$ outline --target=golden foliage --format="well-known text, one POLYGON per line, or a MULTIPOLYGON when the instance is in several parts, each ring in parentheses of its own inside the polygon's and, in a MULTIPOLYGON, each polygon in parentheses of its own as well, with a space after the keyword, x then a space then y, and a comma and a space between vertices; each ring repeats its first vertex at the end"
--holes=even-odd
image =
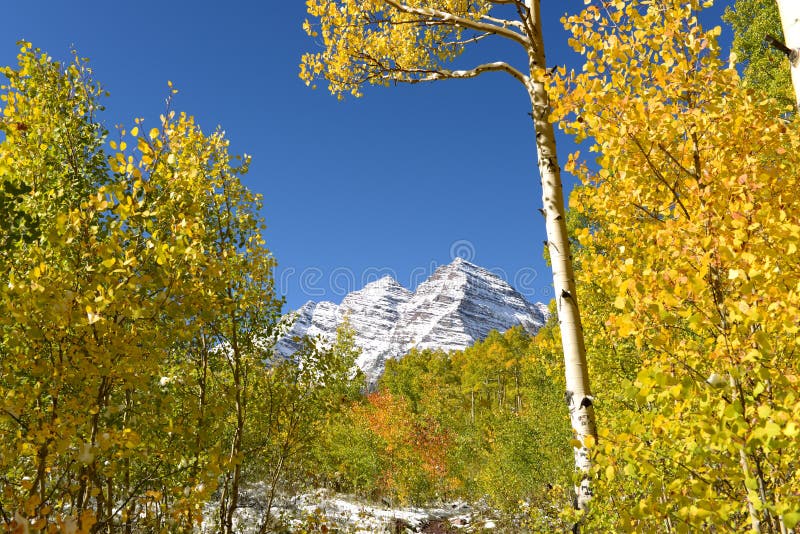
POLYGON ((578 234, 581 285, 598 305, 587 316, 588 339, 599 353, 596 374, 617 373, 622 360, 638 362, 638 368, 605 378, 619 389, 599 393, 609 402, 597 452, 600 481, 595 508, 597 525, 628 531, 688 531, 726 528, 738 531, 758 523, 765 533, 793 527, 800 509, 798 472, 798 323, 800 300, 800 270, 796 257, 800 232, 799 133, 796 121, 785 120, 781 106, 742 87, 736 71, 722 66, 716 41, 720 28, 702 29, 697 12, 710 2, 671 1, 618 1, 589 6, 582 14, 565 19, 573 48, 587 59, 582 73, 560 78, 554 118, 579 139, 592 138, 597 163, 584 163, 574 154, 567 167, 586 184, 571 197, 570 206, 590 222, 578 234))
POLYGON ((22 42, 18 68, 5 68, 0 150, 0 181, 7 191, 28 191, 13 200, 21 224, 0 242, 0 427, 0 524, 23 524, 44 531, 85 531, 122 525, 135 530, 188 529, 198 521, 220 473, 231 467, 222 454, 230 434, 227 415, 233 402, 224 363, 228 356, 222 342, 269 324, 280 304, 272 297, 272 258, 260 237, 259 200, 242 186, 237 176, 247 170, 247 159, 237 166, 221 133, 205 136, 190 117, 167 112, 145 138, 141 119, 128 133, 122 129, 106 154, 105 133, 96 118, 103 92, 91 79, 91 71, 82 59, 65 66, 22 42))

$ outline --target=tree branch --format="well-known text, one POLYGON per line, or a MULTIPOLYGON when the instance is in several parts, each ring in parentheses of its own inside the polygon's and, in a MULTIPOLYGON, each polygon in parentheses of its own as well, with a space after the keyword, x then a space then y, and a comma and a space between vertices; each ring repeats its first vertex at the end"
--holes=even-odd
POLYGON ((527 87, 529 80, 524 74, 507 63, 500 61, 482 64, 468 70, 452 70, 436 68, 411 68, 398 65, 389 65, 374 57, 363 52, 356 55, 366 63, 370 64, 372 69, 379 71, 372 73, 368 72, 359 83, 379 79, 393 81, 397 83, 407 83, 411 84, 448 79, 473 78, 485 72, 505 72, 527 87))
POLYGON ((483 20, 500 25, 500 26, 505 28, 511 26, 509 27, 514 27, 520 30, 524 30, 524 24, 520 21, 516 21, 492 17, 488 15, 482 15, 480 20, 483 20))
POLYGON ((462 46, 473 43, 477 42, 491 35, 490 33, 487 32, 480 34, 468 39, 452 41, 447 42, 442 44, 448 46, 462 46))
POLYGON ((664 222, 663 216, 656 212, 649 209, 642 205, 638 204, 634 202, 631 202, 631 205, 643 212, 649 217, 663 224, 664 222))
MULTIPOLYGON (((519 33, 508 28, 508 27, 474 20, 447 12, 431 8, 417 8, 406 5, 396 0, 382 0, 387 4, 400 12, 427 17, 437 18, 444 22, 453 26, 470 29, 481 32, 485 32, 504 37, 518 43, 527 50, 531 44, 527 36, 519 33)), ((512 21, 502 21, 507 25, 513 25, 512 21)))
POLYGON ((471 69, 465 70, 425 69, 407 69, 397 70, 396 72, 408 74, 418 74, 421 76, 417 78, 404 79, 392 78, 395 81, 409 83, 415 83, 433 81, 445 79, 473 78, 485 72, 495 71, 496 72, 506 72, 526 86, 528 80, 526 76, 510 65, 504 62, 499 61, 479 65, 471 69))
POLYGON ((692 220, 676 189, 670 185, 663 175, 651 160, 649 151, 646 151, 642 145, 636 137, 631 134, 629 137, 639 149, 649 167, 659 181, 664 184, 673 196, 674 200, 686 216, 687 220, 692 220))
POLYGON ((6 408, 2 410, 11 418, 21 427, 27 432, 28 428, 28 426, 23 422, 21 418, 16 415, 6 408))
POLYGON ((767 34, 764 38, 764 42, 769 45, 773 48, 781 52, 789 58, 790 62, 794 65, 800 55, 800 51, 797 49, 791 49, 771 34, 767 34))
POLYGON ((687 175, 692 178, 694 178, 699 181, 699 176, 696 174, 690 171, 685 167, 681 163, 668 149, 660 142, 655 145, 662 151, 662 153, 665 155, 681 170, 687 175))

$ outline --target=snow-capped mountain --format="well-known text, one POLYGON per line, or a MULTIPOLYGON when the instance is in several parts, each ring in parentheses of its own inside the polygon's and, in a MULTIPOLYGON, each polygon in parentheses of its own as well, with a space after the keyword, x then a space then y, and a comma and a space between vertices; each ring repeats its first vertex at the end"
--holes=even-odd
POLYGON ((401 357, 414 347, 424 349, 461 350, 486 337, 491 330, 503 331, 520 324, 533 334, 545 323, 548 308, 542 303, 530 303, 506 282, 489 271, 457 257, 451 264, 440 267, 412 293, 389 276, 366 285, 363 289, 348 294, 339 305, 325 301, 317 303, 310 301, 295 312, 293 325, 275 346, 280 355, 288 357, 298 348, 296 339, 306 335, 333 340, 338 326, 347 318, 355 333, 355 341, 362 351, 356 363, 365 373, 371 382, 376 381, 383 372, 386 359, 401 357))

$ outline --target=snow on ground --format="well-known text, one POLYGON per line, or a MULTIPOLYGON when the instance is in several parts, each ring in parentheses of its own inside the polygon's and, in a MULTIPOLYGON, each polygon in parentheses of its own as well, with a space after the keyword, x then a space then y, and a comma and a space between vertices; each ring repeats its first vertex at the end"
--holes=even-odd
MULTIPOLYGON (((473 528, 483 531, 495 527, 491 520, 483 521, 475 519, 478 511, 463 502, 456 502, 430 508, 405 507, 397 508, 367 503, 354 496, 337 494, 326 490, 317 490, 275 501, 271 513, 289 527, 290 531, 299 530, 304 523, 324 524, 330 529, 353 534, 365 534, 407 532, 424 532, 427 525, 440 521, 446 521, 448 527, 469 530, 473 528)), ((244 492, 234 519, 234 530, 243 534, 256 533, 264 514, 264 497, 267 488, 256 486, 244 492)), ((201 534, 213 534, 216 530, 217 507, 213 504, 206 507, 205 520, 200 530, 201 534)))

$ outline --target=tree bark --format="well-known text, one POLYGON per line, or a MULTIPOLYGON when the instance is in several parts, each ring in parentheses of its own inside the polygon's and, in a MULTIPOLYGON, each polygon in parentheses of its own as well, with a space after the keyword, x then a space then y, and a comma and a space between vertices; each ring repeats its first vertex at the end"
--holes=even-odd
POLYGON ((791 51, 790 56, 792 81, 795 93, 797 109, 800 109, 800 2, 797 0, 776 0, 781 20, 785 44, 791 51))
POLYGON ((236 424, 229 459, 233 464, 233 470, 231 476, 231 486, 223 528, 224 534, 233 534, 233 517, 238 507, 242 473, 242 451, 245 428, 245 395, 243 383, 243 364, 241 350, 238 341, 237 330, 239 326, 234 316, 232 321, 231 344, 231 351, 233 378, 233 385, 235 393, 235 402, 236 424))
MULTIPOLYGON (((583 444, 587 436, 597 437, 594 412, 589 382, 586 354, 567 230, 564 197, 557 155, 554 128, 549 119, 550 107, 548 93, 540 74, 546 66, 541 23, 540 0, 526 0, 529 11, 529 27, 531 46, 529 54, 530 76, 528 91, 531 101, 542 190, 543 208, 546 220, 547 245, 552 266, 555 297, 565 363, 566 385, 565 397, 575 438, 583 444)), ((582 481, 575 487, 577 508, 586 512, 592 494, 589 484, 589 474, 591 463, 588 449, 584 446, 574 448, 575 469, 581 474, 582 481)))

